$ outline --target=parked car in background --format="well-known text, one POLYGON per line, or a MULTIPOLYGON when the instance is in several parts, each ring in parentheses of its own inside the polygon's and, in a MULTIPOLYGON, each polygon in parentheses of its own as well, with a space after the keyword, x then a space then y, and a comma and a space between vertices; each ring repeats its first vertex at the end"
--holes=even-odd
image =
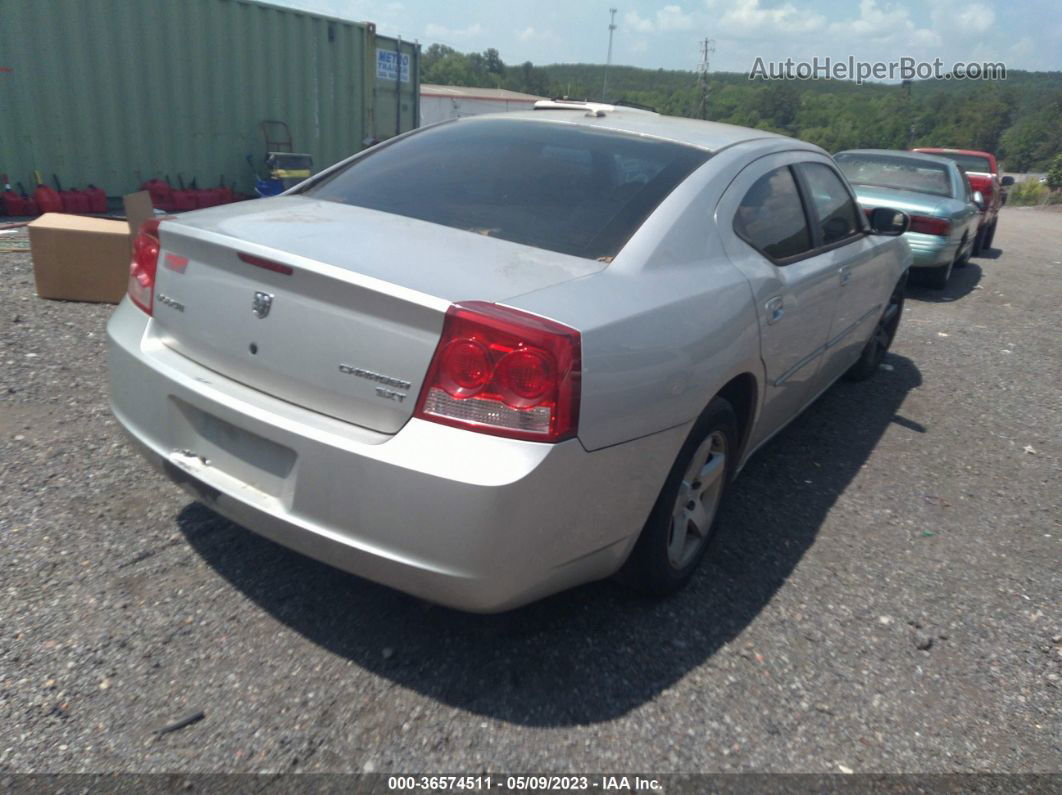
POLYGON ((420 129, 359 154, 278 197, 147 221, 137 238, 129 291, 108 325, 113 410, 145 455, 206 505, 261 534, 343 569, 434 601, 477 612, 507 609, 570 586, 615 574, 648 593, 668 593, 686 584, 704 554, 729 484, 749 456, 843 374, 859 380, 875 374, 900 323, 910 250, 901 238, 907 216, 884 208, 867 221, 831 157, 815 146, 765 132, 598 104, 551 102, 534 111, 459 119, 420 129))
POLYGON ((940 289, 945 287, 954 267, 965 265, 972 251, 982 213, 983 198, 979 192, 972 191, 963 171, 954 161, 933 155, 901 151, 899 150, 846 150, 835 155, 835 160, 855 190, 860 204, 868 213, 881 206, 903 211, 910 215, 910 226, 905 235, 913 253, 913 268, 919 271, 930 286, 940 289))
POLYGON ((985 151, 942 148, 929 148, 919 147, 911 151, 940 156, 952 160, 964 169, 972 190, 981 192, 985 205, 974 242, 973 255, 977 256, 983 250, 991 247, 998 221, 999 208, 1007 201, 1005 188, 1014 184, 1014 178, 1010 176, 1000 177, 995 155, 985 151))

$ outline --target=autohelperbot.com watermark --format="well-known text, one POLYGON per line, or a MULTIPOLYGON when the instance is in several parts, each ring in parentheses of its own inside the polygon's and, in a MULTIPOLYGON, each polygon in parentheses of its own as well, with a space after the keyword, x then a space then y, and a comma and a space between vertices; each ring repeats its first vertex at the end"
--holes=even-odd
POLYGON ((760 56, 756 58, 748 75, 750 80, 838 80, 853 81, 860 85, 867 81, 924 80, 932 79, 957 80, 1006 80, 1008 67, 1002 62, 954 62, 948 68, 940 57, 927 61, 908 56, 904 56, 891 61, 869 61, 859 60, 852 56, 836 59, 828 56, 822 57, 816 56, 808 60, 797 60, 790 58, 783 60, 766 60, 760 56))

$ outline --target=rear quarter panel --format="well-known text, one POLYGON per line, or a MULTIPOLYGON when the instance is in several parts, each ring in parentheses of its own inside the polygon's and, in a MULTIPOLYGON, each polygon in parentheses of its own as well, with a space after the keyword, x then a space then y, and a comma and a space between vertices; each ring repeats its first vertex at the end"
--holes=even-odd
POLYGON ((583 364, 579 439, 592 451, 694 421, 721 387, 738 374, 751 373, 760 386, 763 377, 758 327, 749 284, 726 256, 712 221, 715 204, 732 175, 713 158, 671 194, 642 226, 612 264, 602 272, 512 299, 506 303, 567 323, 581 331, 583 364))

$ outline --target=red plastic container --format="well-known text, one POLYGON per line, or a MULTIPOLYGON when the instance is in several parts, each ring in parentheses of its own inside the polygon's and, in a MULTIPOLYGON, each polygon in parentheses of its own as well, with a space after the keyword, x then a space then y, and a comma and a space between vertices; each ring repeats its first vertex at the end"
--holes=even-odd
POLYGON ((178 181, 180 188, 172 191, 173 211, 184 211, 193 210, 198 208, 198 191, 193 187, 186 188, 184 184, 182 176, 178 173, 178 181))
POLYGON ((23 211, 23 201, 21 196, 12 190, 5 190, 0 198, 3 208, 4 213, 11 216, 21 216, 25 214, 23 211))
POLYGON ((83 196, 81 192, 75 189, 63 189, 57 175, 53 174, 53 180, 55 181, 56 189, 62 205, 62 211, 66 213, 73 214, 84 213, 88 211, 88 202, 87 197, 83 196))
POLYGON ((75 190, 63 190, 58 192, 62 205, 62 211, 66 213, 75 214, 85 212, 85 202, 80 192, 75 190))
POLYGON ((214 188, 218 204, 225 204, 233 202, 235 199, 235 194, 232 188, 226 185, 225 182, 224 175, 220 176, 218 187, 214 188))
POLYGON ((204 189, 195 189, 197 207, 200 208, 215 206, 221 203, 219 194, 214 188, 208 188, 204 189))
POLYGON ((40 213, 57 212, 63 212, 63 202, 58 192, 44 184, 38 184, 34 190, 33 199, 40 213))
POLYGON ((35 216, 39 214, 39 209, 35 200, 28 196, 23 185, 20 181, 18 184, 20 196, 19 197, 21 205, 19 214, 25 216, 35 216))
POLYGON ((175 209, 172 196, 173 190, 168 180, 152 179, 142 184, 141 188, 149 192, 153 206, 158 209, 168 212, 175 209))
POLYGON ((89 208, 87 212, 96 213, 106 213, 108 209, 107 196, 106 191, 91 184, 81 193, 87 196, 89 208))
POLYGON ((178 189, 172 191, 172 202, 174 211, 184 211, 198 209, 197 191, 189 189, 178 189))

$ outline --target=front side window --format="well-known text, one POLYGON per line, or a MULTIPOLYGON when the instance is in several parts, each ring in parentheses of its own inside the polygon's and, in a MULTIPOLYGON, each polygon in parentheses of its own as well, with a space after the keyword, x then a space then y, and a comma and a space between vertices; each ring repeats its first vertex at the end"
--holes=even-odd
POLYGON ((610 261, 669 193, 710 157, 710 152, 675 142, 564 123, 494 119, 465 119, 425 130, 373 151, 305 190, 309 197, 364 207, 575 256, 610 261))
POLYGON ((795 180, 789 167, 780 167, 759 178, 744 196, 734 218, 734 231, 747 242, 762 253, 775 260, 782 260, 805 253, 811 248, 811 240, 802 203, 795 180))
POLYGON ((799 166, 805 178, 810 196, 810 202, 814 209, 821 238, 821 245, 828 245, 860 233, 862 229, 857 206, 838 175, 829 166, 819 163, 804 163, 799 166))

